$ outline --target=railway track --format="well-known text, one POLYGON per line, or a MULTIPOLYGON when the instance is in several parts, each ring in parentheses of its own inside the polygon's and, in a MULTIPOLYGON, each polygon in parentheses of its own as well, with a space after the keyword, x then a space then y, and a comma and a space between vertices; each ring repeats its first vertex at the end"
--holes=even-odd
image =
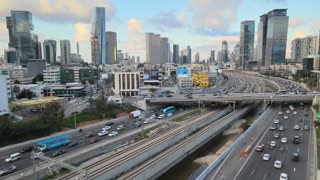
MULTIPOLYGON (((121 151, 118 151, 118 152, 98 161, 95 163, 84 167, 85 170, 88 170, 89 174, 89 178, 91 179, 91 177, 103 172, 105 172, 118 167, 125 162, 125 161, 145 152, 151 148, 156 146, 181 133, 186 130, 186 125, 181 125, 183 126, 180 126, 176 129, 169 132, 156 137, 146 139, 138 142, 121 151)), ((217 110, 215 111, 209 112, 195 119, 188 123, 188 128, 190 125, 190 127, 197 124, 202 122, 202 120, 209 118, 209 117, 214 115, 218 112, 220 111, 217 110)), ((57 179, 72 179, 77 176, 77 173, 71 173, 59 178, 57 179)))

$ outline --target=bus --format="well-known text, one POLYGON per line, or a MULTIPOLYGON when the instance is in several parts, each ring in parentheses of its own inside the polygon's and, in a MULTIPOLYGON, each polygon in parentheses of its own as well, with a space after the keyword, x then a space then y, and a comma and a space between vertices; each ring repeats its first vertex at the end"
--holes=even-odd
POLYGON ((170 107, 165 108, 162 110, 164 114, 174 113, 176 111, 174 106, 168 106, 170 107))
POLYGON ((61 147, 67 145, 71 143, 71 139, 70 135, 62 135, 60 136, 55 137, 42 141, 38 142, 37 145, 39 150, 42 151, 47 151, 61 147))

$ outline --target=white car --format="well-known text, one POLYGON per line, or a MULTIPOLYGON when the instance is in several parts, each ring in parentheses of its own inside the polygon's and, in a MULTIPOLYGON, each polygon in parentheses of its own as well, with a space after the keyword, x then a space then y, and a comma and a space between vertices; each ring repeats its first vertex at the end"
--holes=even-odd
POLYGON ((279 120, 277 119, 275 120, 274 121, 275 124, 279 124, 279 120))
POLYGON ((296 130, 300 130, 300 126, 299 125, 295 125, 294 128, 296 130))
POLYGON ((174 114, 172 113, 168 113, 167 116, 168 117, 172 116, 174 114))
POLYGON ((287 143, 287 138, 283 137, 281 140, 281 143, 287 143))
POLYGON ((284 131, 285 130, 284 126, 279 126, 279 131, 284 131))
POLYGON ((116 131, 113 131, 110 133, 109 134, 108 136, 110 137, 115 136, 119 133, 116 131))
POLYGON ((284 173, 281 173, 280 176, 279 180, 288 180, 288 174, 284 173))
POLYGON ((98 136, 102 137, 103 136, 104 136, 108 134, 108 131, 102 131, 98 133, 98 136))
POLYGON ((164 116, 166 115, 162 114, 158 116, 158 119, 162 119, 166 117, 164 116))
POLYGON ((21 158, 21 157, 20 153, 15 153, 13 154, 12 154, 4 160, 6 161, 4 162, 8 162, 6 163, 11 162, 17 160, 20 158, 21 158))
POLYGON ((277 114, 282 115, 283 114, 282 111, 278 111, 280 112, 277 114))
POLYGON ((278 169, 282 168, 282 161, 278 160, 277 159, 274 163, 274 167, 278 169))
POLYGON ((287 110, 286 113, 289 114, 290 114, 290 110, 287 110))
POLYGON ((153 122, 149 119, 146 120, 142 122, 145 124, 147 124, 153 122))
POLYGON ((296 115, 297 115, 297 111, 294 111, 293 114, 296 115))
POLYGON ((155 116, 154 114, 150 116, 149 119, 155 119, 156 118, 156 114, 155 116))
POLYGON ((269 154, 264 154, 262 159, 265 161, 269 161, 271 159, 271 155, 269 154))
POLYGON ((270 146, 275 147, 276 146, 276 142, 275 141, 271 141, 270 146))
POLYGON ((288 119, 288 116, 284 116, 284 119, 288 119))
POLYGON ((102 131, 106 131, 110 129, 112 127, 110 126, 104 126, 106 127, 102 128, 102 131))

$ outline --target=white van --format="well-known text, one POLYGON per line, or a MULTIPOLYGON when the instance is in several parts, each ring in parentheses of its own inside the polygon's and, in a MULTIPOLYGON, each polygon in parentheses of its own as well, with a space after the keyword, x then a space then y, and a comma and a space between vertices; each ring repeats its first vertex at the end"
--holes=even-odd
POLYGON ((7 159, 6 157, 5 162, 8 162, 6 163, 11 162, 17 160, 20 158, 21 158, 21 157, 20 153, 13 153, 15 154, 11 154, 7 159))

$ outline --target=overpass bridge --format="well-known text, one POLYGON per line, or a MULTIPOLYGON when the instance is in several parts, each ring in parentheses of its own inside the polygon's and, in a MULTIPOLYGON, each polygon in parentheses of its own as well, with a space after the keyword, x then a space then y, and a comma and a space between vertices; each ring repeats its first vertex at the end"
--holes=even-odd
POLYGON ((193 95, 192 98, 183 96, 166 97, 160 98, 151 98, 146 100, 146 103, 149 105, 165 104, 172 103, 188 103, 192 102, 196 103, 217 102, 228 102, 249 101, 263 101, 263 100, 275 102, 273 101, 284 101, 282 102, 291 101, 312 101, 315 96, 315 95, 311 93, 303 94, 282 94, 282 95, 274 93, 234 93, 230 94, 221 96, 214 96, 211 94, 193 95))

